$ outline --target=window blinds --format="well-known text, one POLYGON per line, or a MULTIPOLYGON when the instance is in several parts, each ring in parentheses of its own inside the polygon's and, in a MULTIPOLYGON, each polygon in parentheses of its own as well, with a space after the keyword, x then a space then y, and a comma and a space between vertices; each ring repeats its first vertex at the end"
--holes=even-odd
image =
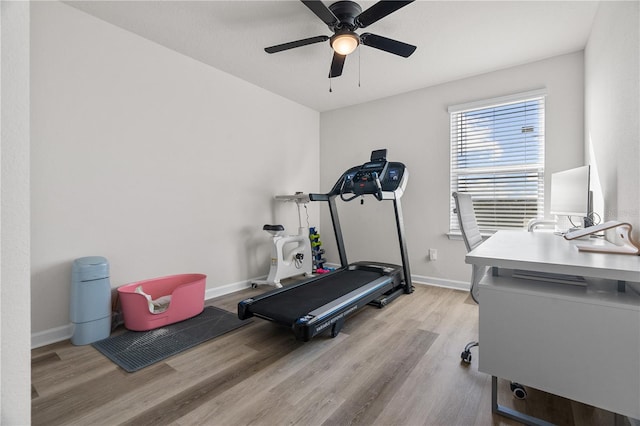
MULTIPOLYGON (((451 192, 469 192, 473 198, 477 221, 481 232, 492 232, 499 229, 523 228, 531 218, 542 218, 544 213, 544 133, 545 99, 544 94, 536 93, 488 101, 483 105, 474 104, 470 109, 463 106, 450 108, 451 132, 451 192)), ((456 216, 453 212, 454 203, 451 197, 450 214, 450 233, 460 232, 456 216)))

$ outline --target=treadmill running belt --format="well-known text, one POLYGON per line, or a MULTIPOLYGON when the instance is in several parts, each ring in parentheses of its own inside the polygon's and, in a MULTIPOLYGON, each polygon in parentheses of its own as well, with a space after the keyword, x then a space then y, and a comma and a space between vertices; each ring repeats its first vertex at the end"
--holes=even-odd
POLYGON ((286 324, 291 324, 298 318, 352 291, 381 277, 381 273, 364 270, 343 270, 325 276, 320 280, 275 295, 261 301, 257 301, 251 306, 251 310, 254 314, 266 316, 274 321, 286 324))

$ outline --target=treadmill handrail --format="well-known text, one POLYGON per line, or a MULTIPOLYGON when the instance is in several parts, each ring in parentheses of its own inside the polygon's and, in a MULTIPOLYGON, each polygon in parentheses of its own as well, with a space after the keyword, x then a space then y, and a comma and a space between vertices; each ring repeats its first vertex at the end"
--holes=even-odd
POLYGON ((310 201, 328 201, 330 196, 328 194, 310 193, 309 196, 310 201))

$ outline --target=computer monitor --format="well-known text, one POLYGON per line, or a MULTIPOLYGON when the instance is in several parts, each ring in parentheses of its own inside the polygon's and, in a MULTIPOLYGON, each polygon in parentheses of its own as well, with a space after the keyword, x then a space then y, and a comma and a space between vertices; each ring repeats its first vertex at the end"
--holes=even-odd
POLYGON ((584 220, 584 227, 593 226, 591 218, 592 212, 592 196, 590 190, 590 165, 580 167, 551 174, 551 191, 550 214, 560 216, 578 216, 584 220))

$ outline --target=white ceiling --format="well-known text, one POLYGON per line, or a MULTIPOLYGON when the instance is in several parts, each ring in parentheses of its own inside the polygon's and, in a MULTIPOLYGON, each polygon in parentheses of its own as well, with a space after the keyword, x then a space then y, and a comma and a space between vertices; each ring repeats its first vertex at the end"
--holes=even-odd
MULTIPOLYGON (((598 2, 573 1, 416 1, 362 30, 416 45, 417 51, 407 59, 365 46, 361 47, 347 58, 342 76, 331 80, 333 92, 329 92, 328 74, 332 53, 328 42, 306 46, 274 54, 265 53, 263 47, 319 35, 332 35, 327 26, 298 0, 262 1, 236 1, 68 1, 69 5, 275 93, 318 111, 325 111, 356 104, 495 70, 581 50, 585 47, 598 2)), ((360 1, 363 10, 376 2, 360 1)))

